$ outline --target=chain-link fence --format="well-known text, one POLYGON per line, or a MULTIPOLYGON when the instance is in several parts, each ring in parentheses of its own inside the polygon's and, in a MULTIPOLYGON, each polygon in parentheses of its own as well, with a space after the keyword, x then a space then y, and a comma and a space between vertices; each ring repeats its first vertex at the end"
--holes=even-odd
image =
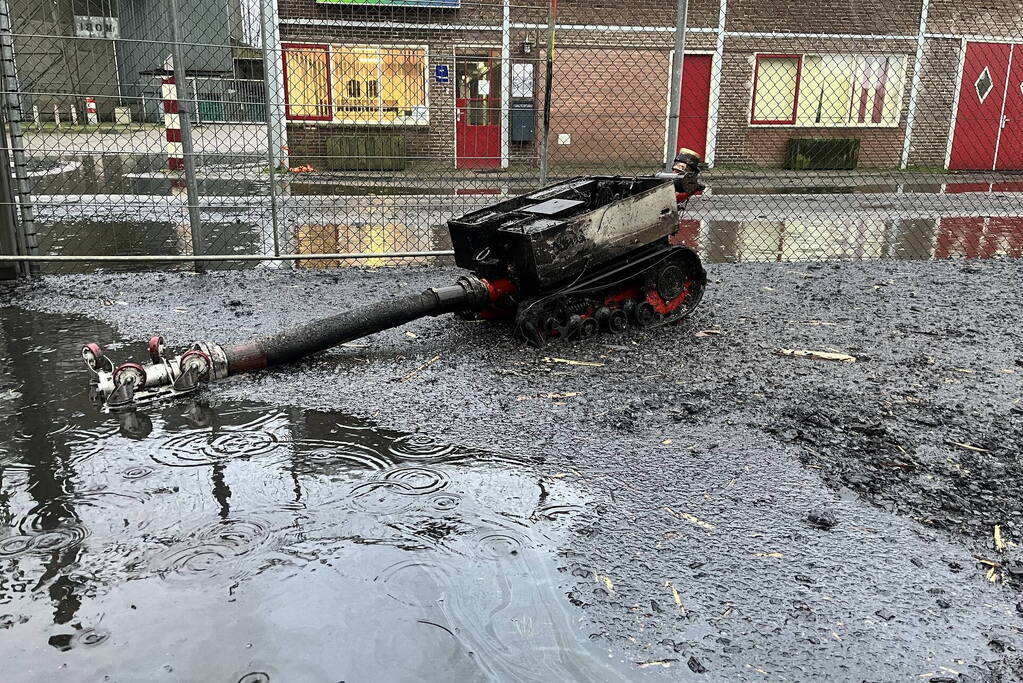
MULTIPOLYGON (((610 3, 437 0, 0 0, 5 130, 0 191, 6 228, 0 238, 5 253, 75 256, 233 257, 205 267, 245 267, 276 257, 303 256, 282 268, 444 262, 450 246, 445 221, 511 194, 574 175, 653 173, 682 146, 705 158, 707 191, 689 201, 678 238, 712 261, 1023 256, 1023 4, 1002 0, 786 3, 757 0, 610 3)), ((92 268, 98 264, 35 263, 45 271, 92 268)), ((162 261, 101 267, 169 267, 162 261)))

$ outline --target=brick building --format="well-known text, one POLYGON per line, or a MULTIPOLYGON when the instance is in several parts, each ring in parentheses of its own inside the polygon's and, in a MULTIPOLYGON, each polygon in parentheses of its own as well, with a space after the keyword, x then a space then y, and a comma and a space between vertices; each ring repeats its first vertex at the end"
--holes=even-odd
MULTIPOLYGON (((689 9, 679 131, 668 131, 668 106, 676 3, 666 0, 636 0, 629 2, 562 0, 559 5, 550 138, 552 164, 658 165, 669 145, 693 146, 715 165, 783 166, 794 139, 831 138, 857 141, 859 167, 894 168, 912 166, 981 169, 1023 169, 1023 5, 1005 0, 900 0, 876 1, 826 0, 810 5, 789 0, 692 0, 689 9)), ((292 155, 342 169, 357 157, 374 156, 401 166, 411 161, 486 168, 536 162, 540 124, 545 78, 546 4, 495 1, 421 0, 430 7, 332 1, 278 0, 289 145, 292 155)))

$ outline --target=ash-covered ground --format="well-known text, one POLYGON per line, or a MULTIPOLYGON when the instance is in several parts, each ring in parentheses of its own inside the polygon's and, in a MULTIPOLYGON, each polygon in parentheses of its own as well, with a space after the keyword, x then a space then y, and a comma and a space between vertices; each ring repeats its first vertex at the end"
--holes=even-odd
MULTIPOLYGON (((1010 681, 1023 679, 1023 494, 1023 320, 1023 261, 989 261, 711 265, 707 295, 695 318, 680 325, 534 350, 513 339, 506 327, 445 317, 422 320, 288 367, 228 380, 208 389, 217 397, 348 413, 396 430, 427 433, 455 444, 527 459, 542 477, 575 482, 595 495, 594 516, 558 549, 558 570, 572 579, 566 597, 593 638, 630 663, 636 678, 714 680, 1010 681), (785 350, 849 354, 855 362, 784 355, 785 350)), ((144 340, 160 332, 172 346, 199 340, 236 341, 408 291, 451 282, 458 270, 418 268, 316 272, 268 271, 51 277, 7 290, 10 305, 55 314, 79 314, 103 320, 140 345, 117 351, 119 361, 145 357, 144 340)))

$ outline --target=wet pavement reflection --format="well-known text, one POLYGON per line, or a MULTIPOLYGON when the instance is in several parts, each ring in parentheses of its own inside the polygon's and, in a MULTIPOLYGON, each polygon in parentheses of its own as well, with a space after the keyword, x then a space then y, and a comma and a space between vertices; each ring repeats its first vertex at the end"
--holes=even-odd
POLYGON ((740 262, 902 259, 919 260, 965 258, 1023 257, 1023 218, 1001 217, 900 218, 892 219, 869 218, 830 218, 818 217, 792 220, 708 221, 684 220, 673 242, 696 249, 708 262, 740 262))
POLYGON ((608 655, 587 638, 558 567, 558 552, 568 537, 592 524, 593 499, 584 491, 559 479, 540 477, 526 461, 460 448, 428 435, 393 433, 340 414, 198 399, 118 416, 96 414, 89 400, 77 354, 79 340, 114 336, 99 323, 4 308, 0 312, 0 643, 4 681, 98 680, 323 681, 623 680, 608 655))
MULTIPOLYGON (((691 200, 678 242, 694 247, 709 262, 825 260, 829 259, 920 259, 1018 257, 1023 253, 1023 214, 1017 197, 1023 186, 1014 174, 964 176, 862 172, 829 176, 764 175, 709 178, 710 191, 691 200)), ((371 175, 295 173, 278 176, 271 203, 268 173, 258 156, 212 156, 199 173, 200 249, 207 254, 271 254, 384 253, 450 250, 446 224, 450 218, 532 189, 532 177, 444 176, 416 184, 420 178, 399 173, 371 175)), ((35 200, 41 251, 54 254, 188 255, 193 247, 182 179, 167 174, 162 154, 82 154, 35 159, 29 180, 35 200)), ((338 261, 303 259, 298 267, 374 266, 425 262, 369 258, 338 261)), ((94 264, 44 264, 44 272, 92 271, 94 264)), ((250 267, 256 262, 210 264, 211 268, 250 267)), ((149 264, 119 264, 112 269, 146 269, 149 264)), ((187 262, 170 267, 190 269, 187 262)))
MULTIPOLYGON (((76 218, 68 220, 49 220, 40 224, 40 251, 44 253, 70 255, 186 255, 191 253, 191 231, 186 219, 177 222, 160 220, 146 215, 121 220, 76 218)), ((203 222, 203 232, 200 243, 205 254, 256 254, 261 247, 262 226, 250 221, 221 220, 203 222)), ((58 266, 43 264, 44 273, 92 272, 95 265, 62 263, 58 266)), ((104 269, 112 271, 129 271, 152 270, 152 263, 104 263, 104 269)), ((204 266, 211 270, 229 268, 252 268, 256 262, 225 263, 212 261, 204 266)), ((189 270, 193 268, 192 262, 180 263, 161 263, 160 268, 166 270, 189 270)), ((89 206, 77 206, 73 209, 78 216, 89 213, 89 206)))

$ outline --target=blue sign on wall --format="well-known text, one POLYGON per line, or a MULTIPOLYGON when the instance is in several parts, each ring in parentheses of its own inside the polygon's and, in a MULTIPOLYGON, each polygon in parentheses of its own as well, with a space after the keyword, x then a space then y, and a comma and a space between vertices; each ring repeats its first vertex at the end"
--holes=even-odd
POLYGON ((438 64, 435 68, 435 81, 438 83, 449 83, 449 69, 448 65, 444 64, 438 64))

